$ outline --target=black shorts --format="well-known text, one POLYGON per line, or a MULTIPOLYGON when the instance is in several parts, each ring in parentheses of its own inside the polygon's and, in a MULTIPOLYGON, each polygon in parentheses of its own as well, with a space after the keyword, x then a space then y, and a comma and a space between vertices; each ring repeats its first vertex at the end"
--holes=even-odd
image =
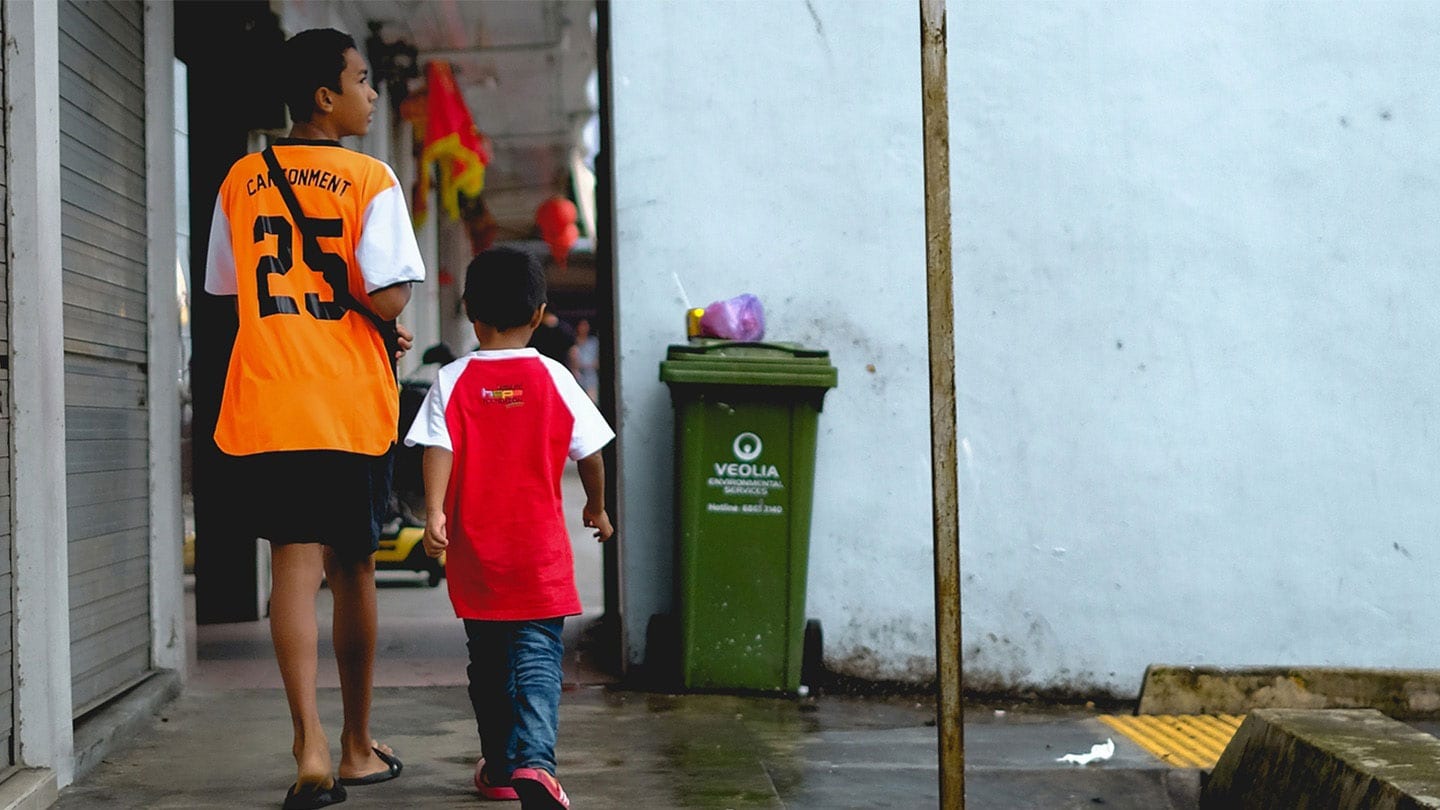
POLYGON ((236 513, 246 536, 262 538, 274 544, 319 543, 333 548, 344 559, 360 559, 376 552, 382 525, 389 519, 393 448, 385 454, 373 457, 338 451, 293 451, 229 457, 238 497, 236 513))

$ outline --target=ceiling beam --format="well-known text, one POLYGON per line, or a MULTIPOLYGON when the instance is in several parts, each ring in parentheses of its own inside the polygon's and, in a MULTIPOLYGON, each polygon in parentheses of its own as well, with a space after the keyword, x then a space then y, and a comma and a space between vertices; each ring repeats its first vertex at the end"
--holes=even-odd
POLYGON ((566 39, 562 37, 553 41, 530 43, 521 43, 491 46, 475 46, 460 48, 423 49, 419 51, 419 57, 423 59, 459 59, 503 53, 528 53, 554 50, 566 44, 566 39))

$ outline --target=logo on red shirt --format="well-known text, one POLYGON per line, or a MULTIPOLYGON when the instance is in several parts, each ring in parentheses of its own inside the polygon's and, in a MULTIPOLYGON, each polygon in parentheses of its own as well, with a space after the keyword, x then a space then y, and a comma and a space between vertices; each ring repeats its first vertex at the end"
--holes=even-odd
POLYGON ((517 385, 511 385, 492 388, 481 388, 481 398, 484 403, 491 404, 499 404, 508 407, 514 407, 524 404, 523 397, 524 393, 523 388, 517 385))

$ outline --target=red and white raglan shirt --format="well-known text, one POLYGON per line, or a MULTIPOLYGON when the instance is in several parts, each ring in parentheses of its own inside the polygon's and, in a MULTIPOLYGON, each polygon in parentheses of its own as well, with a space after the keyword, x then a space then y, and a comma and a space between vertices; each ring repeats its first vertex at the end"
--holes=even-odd
POLYGON ((444 501, 449 545, 446 553, 447 583, 456 615, 464 620, 521 621, 574 615, 582 611, 573 575, 573 556, 563 514, 561 478, 566 460, 578 460, 596 453, 614 438, 614 433, 567 368, 529 348, 477 351, 442 368, 404 441, 408 446, 423 445, 449 449, 455 458, 444 501))

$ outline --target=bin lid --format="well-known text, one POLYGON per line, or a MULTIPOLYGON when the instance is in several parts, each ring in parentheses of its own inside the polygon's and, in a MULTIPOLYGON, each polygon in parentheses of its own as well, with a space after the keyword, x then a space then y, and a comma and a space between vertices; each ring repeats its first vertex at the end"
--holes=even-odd
POLYGON ((666 360, 660 364, 660 380, 668 384, 778 386, 830 389, 837 386, 838 378, 837 369, 830 363, 828 350, 808 349, 791 343, 745 342, 710 339, 696 339, 690 343, 669 346, 666 360))

